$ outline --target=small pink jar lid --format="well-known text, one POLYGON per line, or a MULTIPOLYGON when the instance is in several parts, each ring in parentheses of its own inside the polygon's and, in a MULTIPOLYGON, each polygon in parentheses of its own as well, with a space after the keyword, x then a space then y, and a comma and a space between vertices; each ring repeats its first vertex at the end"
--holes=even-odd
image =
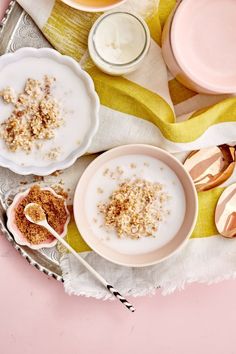
POLYGON ((182 0, 177 9, 172 22, 171 33, 171 43, 174 56, 183 72, 192 80, 200 86, 217 93, 231 93, 236 92, 236 0, 182 0))

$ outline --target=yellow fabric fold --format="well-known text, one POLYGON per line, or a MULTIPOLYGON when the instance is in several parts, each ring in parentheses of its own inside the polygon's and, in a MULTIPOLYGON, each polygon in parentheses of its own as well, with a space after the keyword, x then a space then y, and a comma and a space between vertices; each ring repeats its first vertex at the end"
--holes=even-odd
POLYGON ((189 99, 197 95, 197 93, 189 89, 184 86, 178 81, 175 79, 173 79, 168 82, 171 98, 174 105, 176 105, 189 99))
POLYGON ((176 0, 160 0, 158 8, 158 12, 161 26, 163 27, 167 19, 174 8, 174 7, 176 4, 176 0))
POLYGON ((62 53, 70 56, 79 61, 83 56, 87 50, 87 46, 88 34, 92 25, 98 17, 100 15, 97 13, 88 13, 76 10, 66 5, 62 1, 56 0, 51 14, 48 20, 43 29, 43 32, 50 42, 58 51, 62 53))
POLYGON ((97 93, 98 92, 101 104, 118 111, 136 116, 150 121, 155 124, 161 123, 161 121, 170 123, 175 121, 172 109, 170 107, 160 96, 122 77, 113 77, 105 74, 95 67, 88 70, 88 72, 93 79, 97 93))
POLYGON ((215 224, 215 210, 218 200, 220 196, 224 190, 224 188, 216 188, 209 191, 202 192, 198 193, 199 206, 199 210, 197 222, 196 226, 191 237, 194 238, 207 237, 218 234, 215 224))
POLYGON ((90 248, 83 239, 80 234, 75 223, 74 216, 73 218, 73 213, 71 213, 71 218, 70 222, 68 226, 68 230, 66 238, 68 243, 78 252, 84 252, 92 250, 90 248))

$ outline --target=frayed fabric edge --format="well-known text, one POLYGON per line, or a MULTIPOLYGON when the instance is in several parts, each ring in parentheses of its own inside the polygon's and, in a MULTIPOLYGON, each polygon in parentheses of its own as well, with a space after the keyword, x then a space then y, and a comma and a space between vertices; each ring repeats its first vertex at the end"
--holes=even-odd
MULTIPOLYGON (((126 289, 122 289, 122 294, 125 296, 139 297, 146 296, 151 296, 155 295, 158 289, 163 296, 169 295, 177 291, 181 291, 185 289, 187 285, 195 283, 207 284, 208 285, 216 284, 223 281, 232 279, 236 279, 236 270, 229 273, 225 273, 220 275, 208 277, 192 277, 185 280, 177 281, 170 281, 166 282, 164 281, 144 289, 132 289, 128 288, 126 289)), ((61 261, 63 272, 64 286, 65 292, 69 295, 83 296, 88 298, 90 297, 95 298, 101 300, 113 300, 114 298, 108 291, 106 295, 103 291, 90 291, 92 290, 76 292, 71 285, 70 270, 71 272, 69 258, 62 257, 61 261)))

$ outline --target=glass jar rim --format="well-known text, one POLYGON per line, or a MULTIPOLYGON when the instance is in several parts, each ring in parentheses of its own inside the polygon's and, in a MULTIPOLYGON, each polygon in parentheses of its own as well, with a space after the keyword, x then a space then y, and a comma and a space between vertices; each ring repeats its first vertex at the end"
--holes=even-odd
POLYGON ((130 66, 140 60, 141 60, 146 51, 149 46, 150 38, 150 34, 149 29, 145 22, 141 17, 136 15, 132 13, 120 11, 112 11, 112 12, 104 14, 95 22, 91 35, 94 52, 95 52, 100 61, 108 65, 119 68, 130 66), (94 38, 98 28, 102 21, 107 18, 113 15, 117 15, 118 14, 123 14, 131 16, 137 20, 142 27, 145 35, 145 40, 143 48, 137 57, 126 63, 114 63, 103 58, 97 49, 96 44, 95 38, 94 38))

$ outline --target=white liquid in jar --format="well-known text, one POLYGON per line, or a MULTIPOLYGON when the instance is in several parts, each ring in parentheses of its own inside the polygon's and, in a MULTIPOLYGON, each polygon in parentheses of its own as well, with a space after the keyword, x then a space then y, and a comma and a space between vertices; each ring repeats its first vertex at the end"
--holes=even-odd
POLYGON ((145 46, 146 38, 146 33, 144 28, 141 22, 135 17, 130 14, 122 13, 111 14, 104 17, 98 25, 94 34, 94 39, 95 47, 98 53, 102 59, 110 63, 117 64, 126 64, 131 62, 137 58, 142 52, 145 46))
POLYGON ((182 224, 185 216, 186 206, 185 195, 184 190, 180 181, 176 174, 164 163, 154 158, 145 156, 146 155, 129 155, 116 158, 111 160, 98 169, 90 181, 87 190, 85 205, 85 211, 92 231, 106 246, 123 254, 143 254, 157 249, 168 243, 176 235, 182 224), (167 202, 165 209, 169 210, 170 214, 166 216, 163 222, 160 222, 158 232, 152 237, 145 237, 135 240, 127 238, 118 238, 117 233, 113 230, 109 229, 104 226, 104 216, 98 212, 97 204, 102 203, 107 203, 109 197, 112 193, 125 178, 135 179, 140 178, 153 182, 159 183, 163 185, 163 191, 167 193, 170 197, 167 202), (104 170, 115 171, 117 167, 121 168, 124 172, 121 178, 112 179, 109 175, 104 175, 104 170), (131 167, 132 163, 136 167, 131 167))
POLYGON ((99 17, 92 27, 88 39, 88 47, 90 56, 97 67, 101 70, 110 75, 118 76, 130 73, 138 69, 143 62, 148 52, 151 42, 150 31, 145 21, 139 16, 131 13, 121 12, 110 12, 99 17))

